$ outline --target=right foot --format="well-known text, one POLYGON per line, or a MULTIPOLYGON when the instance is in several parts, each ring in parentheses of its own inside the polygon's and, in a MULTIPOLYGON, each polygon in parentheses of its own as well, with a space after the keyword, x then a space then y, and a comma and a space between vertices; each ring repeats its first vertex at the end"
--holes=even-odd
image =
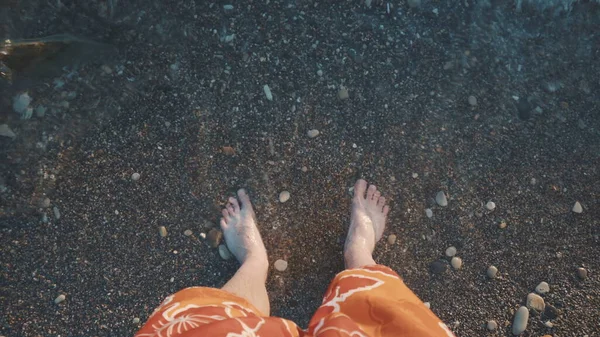
POLYGON ((222 212, 223 218, 219 221, 223 231, 226 243, 228 248, 241 264, 251 261, 268 266, 268 260, 266 250, 256 224, 254 212, 248 194, 241 188, 237 193, 239 198, 230 197, 227 206, 222 212))
POLYGON ((376 242, 380 240, 383 234, 386 219, 389 212, 389 206, 385 205, 385 199, 377 189, 375 185, 370 185, 367 190, 367 182, 360 178, 356 183, 354 189, 354 195, 352 203, 352 213, 350 226, 344 248, 344 256, 347 269, 357 268, 362 266, 375 264, 372 255, 376 242))

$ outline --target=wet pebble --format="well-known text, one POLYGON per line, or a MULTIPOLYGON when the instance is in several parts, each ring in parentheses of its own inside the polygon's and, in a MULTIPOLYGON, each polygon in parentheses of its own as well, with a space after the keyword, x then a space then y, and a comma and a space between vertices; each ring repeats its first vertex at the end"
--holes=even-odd
POLYGON ((288 262, 284 260, 280 259, 278 259, 274 264, 275 269, 281 272, 285 271, 286 270, 288 266, 288 262))
POLYGON ((322 75, 323 77, 323 72, 320 68, 318 71, 317 69, 317 75, 321 77, 322 75))
POLYGON ((318 136, 321 133, 316 129, 312 129, 307 132, 307 136, 310 138, 314 138, 318 136))
POLYGON ((489 266, 486 272, 487 277, 492 278, 490 279, 495 279, 497 276, 498 271, 497 267, 493 266, 489 266))
POLYGON ((140 174, 136 172, 137 173, 133 173, 131 177, 132 180, 135 181, 139 180, 140 178, 140 174))
POLYGON ((487 322, 487 329, 491 331, 496 330, 498 326, 497 322, 493 320, 491 320, 487 322))
POLYGON ((51 202, 49 198, 45 197, 47 198, 43 198, 40 203, 40 207, 45 208, 51 207, 50 206, 51 202))
POLYGON ((184 231, 184 235, 186 236, 190 236, 194 233, 190 230, 188 229, 184 231))
POLYGON ((468 103, 472 106, 476 106, 477 104, 477 98, 474 96, 472 95, 468 97, 468 103))
POLYGON ((427 208, 425 211, 426 215, 428 218, 432 218, 433 214, 433 211, 431 209, 427 208))
POLYGON ((213 248, 217 248, 219 245, 223 237, 223 233, 217 229, 213 228, 208 233, 207 238, 209 246, 213 248))
POLYGON ((493 211, 496 207, 495 203, 491 201, 488 201, 485 206, 489 211, 493 211))
POLYGON ((232 256, 231 252, 229 250, 226 245, 222 244, 218 246, 218 249, 220 257, 224 260, 229 260, 232 256))
POLYGON ((284 203, 289 200, 291 196, 289 191, 282 191, 279 195, 279 201, 282 203, 284 203))
POLYGON ((588 274, 587 270, 585 268, 579 267, 577 270, 577 277, 578 275, 579 279, 584 280, 587 278, 588 274))
POLYGON ((396 244, 395 243, 397 239, 396 235, 392 234, 388 236, 387 240, 390 245, 396 244))
POLYGON ((448 247, 445 252, 446 256, 450 257, 454 257, 456 255, 457 251, 457 249, 453 246, 449 247, 448 247))
POLYGON ((162 237, 166 237, 167 235, 167 230, 165 226, 160 226, 159 229, 159 235, 162 237))
POLYGON ((535 289, 537 293, 542 294, 544 294, 550 291, 550 288, 548 283, 546 282, 540 282, 536 287, 535 289))
POLYGON ((435 199, 438 205, 444 207, 448 205, 447 197, 443 191, 439 191, 437 194, 435 199))
POLYGON ((133 317, 132 323, 135 324, 139 324, 140 322, 140 318, 136 317, 134 319, 133 317))
POLYGON ((447 265, 444 261, 438 260, 431 263, 430 267, 430 271, 435 274, 440 274, 446 271, 447 267, 447 265))
POLYGON ((581 204, 577 201, 574 205, 572 209, 573 212, 578 213, 582 213, 583 210, 581 204))
POLYGON ((338 97, 340 100, 344 100, 349 98, 349 93, 347 89, 348 88, 341 88, 338 92, 338 97))
POLYGON ((10 128, 7 124, 1 124, 0 127, 0 136, 3 136, 8 137, 13 139, 16 138, 16 135, 10 128))
POLYGON ((271 91, 268 85, 264 85, 263 89, 267 100, 271 101, 273 100, 273 96, 271 91))
POLYGON ((61 216, 60 211, 58 208, 59 207, 54 206, 53 209, 53 213, 56 220, 59 220, 61 216))
POLYGON ((223 5, 223 9, 227 11, 228 10, 233 10, 234 8, 234 6, 230 4, 225 4, 227 5, 223 5))
POLYGON ((529 311, 527 307, 521 306, 517 311, 514 317, 512 328, 512 331, 513 335, 519 335, 525 331, 527 327, 529 315, 529 311))
POLYGON ((451 260, 451 266, 456 270, 460 269, 461 268, 463 263, 461 258, 454 256, 451 260))
POLYGON ((58 304, 66 300, 66 296, 63 294, 61 294, 57 296, 54 301, 56 305, 57 304, 58 304))
POLYGON ((527 295, 526 306, 531 309, 534 309, 539 312, 543 312, 545 307, 545 303, 542 297, 534 293, 530 293, 527 295))

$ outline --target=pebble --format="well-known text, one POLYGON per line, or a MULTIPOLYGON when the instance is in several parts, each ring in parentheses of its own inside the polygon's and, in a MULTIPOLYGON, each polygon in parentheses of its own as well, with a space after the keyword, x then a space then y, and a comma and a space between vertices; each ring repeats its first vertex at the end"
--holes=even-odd
POLYGON ((496 207, 495 203, 491 201, 488 201, 485 206, 489 211, 493 211, 496 207))
MULTIPOLYGON (((542 324, 548 328, 553 328, 554 326, 554 325, 551 321, 547 321, 542 324)), ((545 335, 542 337, 553 337, 550 335, 545 335)))
POLYGON ((131 177, 132 180, 135 181, 139 180, 140 178, 140 174, 136 172, 137 173, 133 173, 131 177))
POLYGON ((263 89, 267 99, 270 101, 274 100, 273 99, 273 96, 271 91, 268 85, 264 85, 263 89))
POLYGON ((184 235, 186 236, 190 236, 194 233, 190 230, 188 229, 184 231, 184 235))
POLYGON ((140 320, 138 317, 134 317, 136 318, 133 318, 132 322, 134 323, 132 324, 139 324, 140 320))
POLYGON ((433 211, 431 209, 427 208, 425 211, 426 215, 428 218, 432 218, 433 214, 433 211))
POLYGON ((338 98, 342 100, 348 99, 349 97, 349 93, 347 89, 345 88, 341 88, 338 92, 338 98))
POLYGON ((41 105, 39 106, 37 106, 35 110, 35 113, 37 117, 41 118, 45 116, 45 111, 46 113, 47 108, 41 105))
POLYGON ((436 196, 436 198, 435 198, 438 205, 444 207, 448 205, 447 197, 443 191, 439 191, 436 196))
POLYGON ((8 137, 13 139, 16 138, 16 135, 10 128, 7 124, 1 124, 0 127, 0 136, 8 137))
POLYGON ((501 221, 498 225, 499 228, 502 229, 506 228, 507 227, 507 223, 505 221, 501 221))
POLYGON ((167 235, 167 230, 165 226, 160 226, 159 229, 159 233, 161 237, 166 237, 167 235))
POLYGON ((462 259, 456 256, 451 259, 451 266, 456 270, 460 269, 462 266, 462 259))
POLYGON ((318 71, 317 69, 317 75, 321 77, 322 75, 323 77, 323 72, 320 68, 318 71))
POLYGON ((199 235, 201 239, 206 239, 206 234, 204 233, 200 233, 199 235))
POLYGON ((421 3, 421 0, 407 0, 407 3, 410 8, 415 8, 420 7, 421 3))
POLYGON ((392 234, 388 236, 387 240, 390 245, 394 245, 397 239, 396 235, 392 234))
POLYGON ((545 303, 542 297, 534 293, 530 293, 527 295, 526 306, 531 309, 534 309, 539 312, 543 312, 545 307, 545 303))
POLYGON ((232 256, 231 252, 229 250, 226 245, 222 244, 218 246, 218 248, 219 254, 223 260, 229 260, 232 256))
POLYGON ((13 110, 22 116, 26 114, 32 99, 28 94, 27 92, 26 92, 19 95, 16 95, 13 99, 13 110))
POLYGON ((213 248, 217 248, 222 240, 223 236, 222 232, 214 228, 209 231, 207 236, 209 245, 213 248))
POLYGON ((577 275, 581 280, 585 280, 587 278, 588 274, 587 270, 585 268, 579 267, 577 270, 577 275))
POLYGON ((310 138, 314 138, 318 136, 321 133, 316 129, 312 129, 307 132, 307 136, 310 138))
POLYGON ((434 261, 430 266, 430 269, 432 273, 436 274, 440 274, 446 271, 447 267, 447 265, 444 261, 436 260, 438 261, 434 261))
POLYGON ((429 310, 431 306, 430 302, 424 302, 424 304, 429 310))
POLYGON ((498 326, 497 322, 493 320, 491 320, 487 322, 487 329, 491 331, 496 330, 498 326))
POLYGON ((544 294, 550 291, 550 287, 548 283, 546 282, 540 282, 536 287, 535 289, 537 293, 542 294, 544 294))
POLYGON ((289 191, 282 191, 279 195, 279 200, 282 204, 283 203, 289 200, 291 196, 289 191))
POLYGON ((284 260, 280 259, 278 259, 274 264, 275 269, 281 272, 285 271, 286 270, 288 266, 288 262, 284 260))
POLYGON ((47 208, 49 207, 51 203, 50 199, 46 197, 47 198, 42 199, 42 200, 40 204, 41 207, 43 208, 47 208))
POLYGON ((61 216, 60 212, 58 208, 59 207, 54 206, 53 209, 53 213, 56 220, 59 220, 61 216))
POLYGON ((493 266, 488 267, 486 274, 489 278, 494 279, 497 277, 498 270, 497 267, 493 266))
POLYGON ((60 295, 56 297, 54 301, 56 305, 57 304, 58 304, 66 300, 66 296, 64 294, 60 294, 60 295))
POLYGON ((450 257, 454 257, 456 255, 457 251, 457 249, 453 246, 449 247, 448 247, 445 252, 446 256, 450 257))
POLYGON ((527 327, 529 315, 529 311, 527 307, 521 306, 517 311, 514 317, 512 328, 512 331, 513 335, 519 335, 525 331, 527 327))
POLYGON ((113 71, 111 67, 107 65, 102 65, 101 67, 102 71, 106 74, 111 74, 113 71))
POLYGON ((574 205, 572 209, 573 212, 578 213, 582 213, 583 210, 581 204, 577 201, 574 205))
POLYGON ((468 103, 472 106, 476 106, 477 104, 477 99, 476 97, 471 95, 471 96, 468 97, 468 103))
POLYGON ((303 172, 307 172, 308 171, 308 167, 304 166, 301 168, 302 173, 303 172))
POLYGON ((234 6, 229 4, 225 4, 227 5, 223 5, 223 9, 226 10, 233 10, 234 8, 234 6))
POLYGON ((544 311, 542 316, 543 316, 544 319, 554 319, 558 317, 560 312, 559 311, 558 309, 553 306, 549 304, 546 304, 544 311))

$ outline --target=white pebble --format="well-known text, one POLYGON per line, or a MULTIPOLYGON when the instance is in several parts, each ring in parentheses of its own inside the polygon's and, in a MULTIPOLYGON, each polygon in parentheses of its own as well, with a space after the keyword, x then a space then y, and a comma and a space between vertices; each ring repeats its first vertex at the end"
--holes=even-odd
POLYGON ((392 234, 388 236, 387 240, 390 245, 394 245, 397 239, 397 238, 395 234, 392 234))
POLYGON ((578 213, 582 213, 583 210, 581 204, 577 201, 574 205, 572 209, 573 212, 578 213))
POLYGON ((229 260, 232 256, 231 252, 229 250, 226 245, 222 244, 218 247, 219 254, 223 260, 229 260))
POLYGON ((139 324, 140 320, 138 317, 134 317, 136 318, 133 318, 132 322, 134 323, 132 324, 139 324))
POLYGON ((444 207, 448 205, 447 197, 443 191, 439 191, 437 194, 435 199, 439 206, 440 206, 444 207))
POLYGON ((453 246, 449 247, 448 247, 445 252, 446 256, 450 257, 454 257, 456 255, 457 251, 457 249, 453 246))
POLYGON ((462 259, 456 256, 451 259, 451 266, 456 270, 460 269, 462 266, 462 259))
POLYGON ((412 178, 416 179, 417 177, 418 179, 418 173, 412 173, 412 178))
POLYGON ((194 233, 190 230, 188 229, 184 231, 184 235, 186 236, 190 236, 194 233))
POLYGON ((289 200, 291 196, 289 191, 282 191, 279 195, 279 200, 282 204, 283 203, 289 200))
POLYGON ((491 201, 488 201, 485 206, 489 211, 493 211, 496 207, 495 203, 491 201))
POLYGON ((274 100, 273 99, 273 96, 271 91, 268 85, 264 85, 263 89, 267 99, 270 101, 274 100))
POLYGON ((496 278, 498 271, 497 267, 496 267, 492 265, 487 270, 486 274, 489 278, 493 279, 496 278))
POLYGON ((468 97, 468 103, 472 106, 476 106, 477 104, 477 99, 476 97, 471 95, 471 96, 468 97))
POLYGON ((487 329, 491 331, 496 330, 498 326, 497 322, 493 321, 495 320, 491 320, 487 322, 487 329))
POLYGON ((285 271, 286 270, 288 266, 288 262, 284 260, 280 259, 278 259, 274 264, 275 269, 281 272, 285 271))
POLYGON ((137 173, 133 173, 131 177, 132 180, 135 181, 139 180, 140 178, 140 174, 136 172, 137 173))
POLYGON ((517 336, 524 332, 526 330, 528 322, 529 315, 529 311, 527 307, 521 306, 517 311, 514 317, 513 323, 512 330, 513 335, 517 336))
POLYGON ((548 293, 550 291, 550 287, 548 283, 546 282, 540 282, 536 287, 535 289, 537 293, 542 294, 548 293))
POLYGON ((317 75, 321 77, 322 75, 323 77, 323 72, 320 68, 317 72, 317 75))
POLYGON ((316 129, 312 129, 307 132, 307 136, 310 138, 314 138, 318 136, 321 133, 316 129))
POLYGON ((430 302, 424 302, 424 304, 429 310, 431 306, 430 302))
POLYGON ((433 214, 433 211, 431 209, 427 208, 425 211, 426 215, 428 218, 432 218, 433 214))
POLYGON ((54 206, 53 209, 53 213, 56 220, 59 220, 61 216, 60 212, 58 208, 59 207, 54 206))
POLYGON ((167 230, 165 226, 160 226, 159 229, 159 235, 162 237, 166 237, 167 235, 167 230))
POLYGON ((202 239, 206 239, 206 234, 204 233, 200 233, 199 235, 202 239))
POLYGON ((66 300, 66 296, 64 294, 60 294, 60 295, 56 297, 54 301, 56 305, 57 304, 58 304, 66 300))
POLYGON ((223 5, 223 9, 226 10, 233 10, 234 8, 234 6, 229 4, 225 4, 227 5, 223 5))
POLYGON ((551 321, 548 321, 544 322, 544 325, 549 328, 553 328, 554 326, 554 325, 551 321))

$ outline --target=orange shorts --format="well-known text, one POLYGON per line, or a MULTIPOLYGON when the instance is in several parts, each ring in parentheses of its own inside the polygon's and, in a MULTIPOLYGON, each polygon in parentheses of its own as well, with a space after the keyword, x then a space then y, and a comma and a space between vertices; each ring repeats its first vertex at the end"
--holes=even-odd
POLYGON ((293 322, 282 318, 272 317, 263 317, 258 309, 242 298, 222 290, 203 287, 193 287, 182 290, 166 298, 154 312, 135 337, 189 337, 207 336, 212 337, 243 336, 247 337, 254 336, 269 337, 273 336, 298 337, 347 337, 430 336, 454 336, 446 326, 422 302, 404 283, 394 271, 382 265, 376 265, 356 269, 346 270, 336 275, 329 287, 321 305, 310 321, 307 329, 303 330, 293 322))

